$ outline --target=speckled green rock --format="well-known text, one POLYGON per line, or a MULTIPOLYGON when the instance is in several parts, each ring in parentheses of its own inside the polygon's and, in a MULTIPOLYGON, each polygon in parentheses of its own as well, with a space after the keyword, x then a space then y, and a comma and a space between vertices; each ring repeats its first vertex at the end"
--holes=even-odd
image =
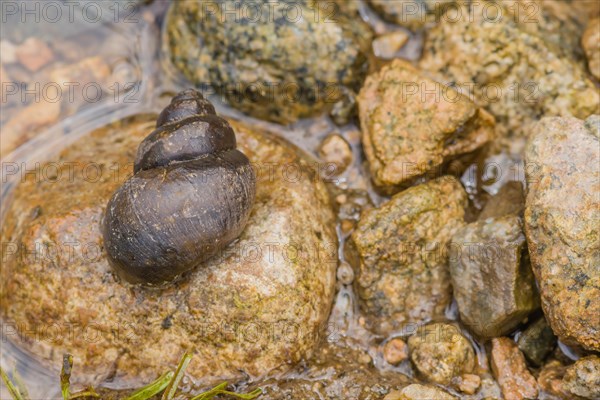
POLYGON ((218 0, 214 1, 186 1, 174 2, 169 10, 164 33, 164 45, 166 56, 180 73, 198 86, 211 84, 236 108, 255 117, 282 123, 292 122, 298 119, 324 113, 343 97, 345 86, 356 91, 367 71, 371 33, 369 27, 347 7, 340 7, 331 1, 287 0, 272 2, 267 0, 249 1, 218 0))
POLYGON ((540 291, 544 313, 555 334, 566 344, 578 344, 589 350, 600 351, 600 248, 600 210, 597 205, 600 193, 600 116, 593 116, 584 121, 574 118, 545 118, 536 124, 527 145, 525 157, 528 186, 525 215, 526 233, 532 265, 540 291))
POLYGON ((419 328, 417 332, 408 339, 411 360, 418 371, 427 381, 440 384, 449 384, 453 378, 463 374, 472 372, 475 365, 475 354, 471 344, 462 334, 456 326, 445 323, 430 323, 419 328))
POLYGON ((368 2, 378 14, 382 16, 385 20, 408 28, 414 30, 424 27, 428 23, 435 23, 443 13, 446 7, 456 3, 456 0, 368 0, 368 2))
POLYGON ((175 365, 186 350, 195 354, 186 371, 198 384, 207 385, 225 380, 258 379, 272 371, 287 370, 295 363, 310 356, 319 340, 332 305, 337 261, 337 243, 334 214, 330 207, 327 189, 311 166, 313 162, 286 141, 231 120, 239 147, 257 168, 256 200, 248 223, 239 238, 200 268, 163 287, 133 286, 119 279, 108 263, 102 245, 101 226, 104 210, 111 195, 130 175, 139 142, 155 128, 156 115, 119 121, 90 133, 67 148, 54 161, 63 166, 60 181, 36 180, 33 174, 16 189, 15 196, 2 227, 2 236, 6 241, 23 245, 23 250, 13 251, 2 265, 0 284, 0 310, 3 322, 15 324, 19 334, 10 336, 47 366, 60 366, 63 352, 72 353, 76 364, 73 382, 95 385, 110 377, 112 385, 126 386, 149 382, 175 365), (87 179, 84 167, 91 164, 102 166, 101 178, 87 179), (284 170, 290 164, 297 173, 291 180, 284 170), (50 253, 39 246, 53 246, 50 253), (69 167, 75 172, 69 179, 69 167))
POLYGON ((539 306, 539 299, 529 261, 527 251, 522 218, 516 215, 508 215, 500 217, 492 217, 472 223, 459 230, 453 237, 451 242, 450 271, 454 293, 462 320, 474 333, 483 338, 497 337, 510 333, 520 322, 539 306))
POLYGON ((545 359, 555 347, 557 342, 556 337, 547 323, 544 317, 542 317, 532 323, 522 332, 517 341, 518 347, 529 361, 536 366, 541 366, 545 359))
POLYGON ((591 355, 580 359, 574 364, 568 367, 563 378, 563 387, 568 393, 588 399, 600 399, 600 358, 596 355, 591 355))
MULTIPOLYGON (((438 25, 428 32, 420 65, 423 69, 437 73, 441 82, 453 82, 472 97, 478 105, 484 107, 493 114, 497 121, 498 133, 506 137, 523 138, 532 132, 530 124, 544 116, 575 116, 583 119, 597 112, 600 103, 600 94, 594 84, 588 77, 583 64, 574 59, 574 48, 581 48, 574 38, 580 38, 580 32, 569 18, 560 19, 557 12, 550 12, 548 4, 561 2, 523 0, 519 1, 488 2, 482 1, 472 7, 464 6, 459 17, 443 17, 438 25)), ((505 144, 509 147, 515 146, 509 138, 505 144)), ((563 4, 562 9, 568 9, 569 5, 563 4)))
POLYGON ((467 196, 461 185, 454 177, 446 176, 412 187, 396 195, 389 201, 378 208, 365 211, 351 237, 348 256, 357 269, 355 282, 362 310, 372 330, 384 334, 402 328, 406 323, 427 321, 436 316, 441 316, 451 300, 451 290, 446 246, 454 233, 463 225, 467 196))

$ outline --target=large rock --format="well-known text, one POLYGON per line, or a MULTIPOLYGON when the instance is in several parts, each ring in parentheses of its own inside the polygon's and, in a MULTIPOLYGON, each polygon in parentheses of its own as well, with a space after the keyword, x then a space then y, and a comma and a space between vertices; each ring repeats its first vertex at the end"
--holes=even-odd
POLYGON ((590 350, 600 351, 600 238, 600 210, 597 205, 600 194, 600 149, 600 117, 594 116, 584 121, 573 118, 546 118, 536 124, 526 150, 526 167, 528 186, 525 215, 527 240, 533 269, 540 289, 543 309, 550 325, 557 336, 567 344, 579 344, 590 350))
POLYGON ((376 73, 368 77, 358 96, 359 114, 363 135, 362 140, 363 146, 374 182, 379 186, 394 186, 406 183, 430 171, 439 176, 439 169, 444 162, 463 154, 471 152, 482 146, 494 137, 494 120, 492 116, 475 105, 469 98, 458 93, 453 89, 431 80, 406 61, 396 60, 376 73))
POLYGON ((500 336, 510 333, 520 322, 539 306, 539 299, 528 257, 522 218, 517 215, 507 215, 487 218, 470 224, 459 230, 453 237, 451 243, 450 270, 455 297, 462 320, 471 330, 481 337, 488 338, 500 336))
POLYGON ((388 202, 376 209, 370 209, 363 213, 356 229, 352 235, 349 256, 357 270, 355 282, 360 300, 361 307, 370 326, 376 332, 385 334, 402 327, 405 323, 426 321, 435 316, 441 316, 451 300, 451 290, 446 245, 456 230, 462 226, 467 199, 467 195, 459 182, 454 177, 446 176, 411 188, 396 195, 388 202))
POLYGON ((85 383, 97 383, 110 376, 118 386, 150 381, 174 366, 187 349, 196 353, 186 371, 201 384, 224 380, 258 378, 271 371, 285 369, 312 353, 329 313, 333 298, 337 257, 334 213, 330 210, 327 189, 297 149, 284 141, 233 122, 239 147, 258 169, 256 201, 249 222, 239 239, 202 267, 184 276, 181 280, 160 288, 133 286, 118 280, 103 251, 100 224, 108 199, 130 174, 137 146, 154 127, 156 116, 111 124, 84 137, 64 151, 49 170, 55 182, 30 174, 17 189, 2 230, 3 241, 19 245, 18 249, 11 248, 2 268, 0 292, 3 323, 13 324, 18 333, 8 336, 50 366, 60 366, 63 352, 72 353, 77 367, 73 379, 85 383), (283 169, 294 165, 295 178, 290 180, 283 169))
POLYGON ((453 378, 472 372, 475 365, 475 354, 471 344, 462 334, 456 326, 445 323, 430 323, 419 328, 417 332, 409 338, 408 343, 410 350, 410 357, 417 371, 429 382, 449 385, 453 378))
POLYGON ((560 2, 521 0, 523 1, 481 2, 463 6, 459 15, 454 11, 448 11, 439 24, 428 33, 420 66, 426 70, 437 72, 442 82, 452 82, 471 95, 479 106, 485 107, 496 117, 499 134, 513 138, 526 137, 530 132, 529 124, 544 116, 573 116, 585 118, 596 112, 600 104, 600 94, 592 81, 588 78, 583 65, 574 58, 578 47, 579 27, 566 16, 570 8, 567 4, 550 6, 549 3, 564 3, 560 2))
POLYGON ((236 108, 258 118, 287 123, 323 112, 341 98, 345 87, 357 91, 367 71, 371 32, 369 27, 348 7, 334 8, 335 4, 327 1, 289 0, 274 2, 267 0, 250 1, 218 0, 213 2, 191 1, 173 2, 168 14, 164 34, 164 49, 168 52, 167 56, 178 71, 199 87, 212 85, 236 108))

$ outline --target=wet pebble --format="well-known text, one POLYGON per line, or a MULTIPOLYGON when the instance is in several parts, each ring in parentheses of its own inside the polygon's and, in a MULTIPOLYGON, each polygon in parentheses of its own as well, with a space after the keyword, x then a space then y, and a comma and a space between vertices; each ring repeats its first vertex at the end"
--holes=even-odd
POLYGON ((335 175, 339 175, 343 173, 352 162, 352 150, 346 140, 340 134, 333 134, 326 137, 321 144, 319 148, 319 155, 322 160, 335 166, 335 175))
POLYGON ((385 343, 383 350, 383 356, 386 362, 392 365, 398 365, 409 357, 408 347, 405 341, 399 338, 394 338, 385 343))
POLYGON ((16 56, 20 63, 31 72, 37 71, 55 59, 52 51, 45 42, 35 37, 30 37, 23 42, 16 50, 16 56))
POLYGON ((501 388, 505 400, 537 399, 538 393, 538 386, 535 379, 527 368, 524 356, 513 341, 507 337, 492 338, 491 345, 490 362, 494 376, 501 388))

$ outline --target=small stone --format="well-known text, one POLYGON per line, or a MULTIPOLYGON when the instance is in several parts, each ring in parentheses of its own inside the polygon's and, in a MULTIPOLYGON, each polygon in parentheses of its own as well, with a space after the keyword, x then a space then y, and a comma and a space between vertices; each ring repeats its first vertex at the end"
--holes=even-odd
POLYGON ((362 353, 359 357, 358 360, 360 364, 370 364, 372 361, 372 359, 370 355, 366 353, 362 353))
POLYGON ((349 285, 353 282, 354 278, 354 272, 351 266, 346 262, 342 262, 338 267, 337 272, 337 278, 341 283, 345 285, 349 285))
POLYGON ((481 379, 479 375, 471 374, 464 374, 460 376, 453 378, 452 383, 454 387, 463 393, 471 395, 475 394, 481 385, 481 379))
POLYGON ((541 366, 544 360, 552 351, 556 345, 556 338, 550 327, 548 325, 544 317, 541 317, 524 330, 517 340, 518 346, 525 356, 534 366, 541 366))
POLYGON ((355 114, 356 108, 356 94, 351 90, 344 87, 339 89, 340 91, 339 100, 335 102, 329 114, 332 120, 336 125, 341 126, 348 124, 352 118, 355 114))
POLYGON ((409 338, 408 343, 410 350, 411 359, 416 368, 423 377, 432 383, 445 384, 451 383, 453 377, 466 373, 472 372, 475 364, 475 354, 470 342, 464 337, 456 326, 444 323, 430 323, 419 328, 417 332, 409 338))
POLYGON ((39 102, 34 102, 16 112, 2 127, 2 145, 0 149, 0 156, 5 156, 22 144, 30 139, 43 128, 49 126, 58 120, 61 112, 61 104, 58 102, 51 102, 47 101, 42 98, 39 102))
POLYGON ((352 150, 346 140, 341 136, 337 134, 333 134, 326 137, 321 144, 319 150, 319 155, 323 161, 333 164, 336 167, 334 175, 339 175, 343 173, 351 163, 353 158, 352 155, 352 150))
POLYGON ((527 368, 525 358, 514 342, 509 337, 499 337, 491 340, 491 348, 490 361, 493 374, 501 388, 505 400, 537 399, 538 393, 538 387, 536 381, 527 368))
POLYGON ((388 394, 383 400, 455 400, 456 397, 437 387, 419 384, 412 384, 407 386, 400 391, 394 391, 388 394))
POLYGON ((559 361, 553 360, 546 363, 540 370, 537 381, 540 389, 545 392, 562 399, 568 399, 570 396, 564 392, 562 379, 565 373, 565 366, 559 361))
POLYGON ((403 31, 397 31, 385 34, 378 37, 373 41, 373 50, 375 55, 380 58, 385 59, 393 59, 401 48, 404 46, 409 39, 409 35, 403 31))
POLYGON ((23 42, 16 50, 16 56, 20 63, 31 72, 37 71, 52 61, 54 58, 53 52, 44 41, 34 37, 30 37, 23 42))
POLYGON ((600 18, 595 18, 588 23, 588 26, 582 38, 582 46, 586 54, 588 61, 589 70, 593 76, 600 80, 600 18))
POLYGON ((11 42, 7 40, 0 40, 0 61, 4 64, 9 64, 13 63, 17 61, 16 51, 17 47, 11 42))
POLYGON ((484 338, 498 337, 509 333, 526 317, 540 306, 539 298, 528 258, 522 218, 515 215, 507 215, 502 217, 490 218, 472 223, 461 229, 453 236, 450 247, 450 271, 454 293, 462 320, 477 335, 484 338))
POLYGON ((574 364, 568 367, 563 378, 563 389, 569 393, 588 399, 600 399, 600 356, 592 355, 580 359, 574 364))
POLYGON ((383 350, 383 355, 386 362, 392 365, 397 365, 409 358, 408 348, 407 344, 403 340, 399 338, 394 338, 385 343, 383 350))

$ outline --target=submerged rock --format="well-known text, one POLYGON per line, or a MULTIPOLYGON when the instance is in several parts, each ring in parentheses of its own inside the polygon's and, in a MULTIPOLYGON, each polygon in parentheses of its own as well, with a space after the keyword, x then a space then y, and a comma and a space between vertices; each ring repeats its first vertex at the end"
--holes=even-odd
MULTIPOLYGON (((428 32, 420 65, 423 69, 437 73, 442 82, 452 82, 475 99, 477 105, 485 107, 496 117, 499 135, 511 137, 525 137, 531 132, 529 125, 544 116, 575 116, 583 119, 597 111, 600 104, 600 95, 594 84, 587 76, 582 64, 574 59, 574 49, 580 47, 571 39, 579 37, 577 26, 570 22, 568 18, 561 19, 548 3, 562 3, 548 1, 484 2, 469 6, 465 5, 457 18, 453 13, 441 18, 441 22, 428 32), (531 10, 538 10, 532 16, 531 10)), ((561 10, 570 8, 565 3, 561 10)))
POLYGON ((574 364, 568 367, 563 378, 563 389, 569 393, 588 399, 596 399, 600 398, 600 356, 592 355, 580 359, 574 364))
POLYGON ((548 355, 552 352, 556 345, 556 338, 543 316, 526 328, 518 338, 517 343, 519 348, 530 362, 536 366, 540 366, 548 355))
POLYGON ((582 46, 587 56, 589 71, 595 78, 600 80, 600 18, 595 18, 589 22, 588 26, 582 38, 582 46))
POLYGON ((505 337, 493 338, 491 342, 490 362, 494 376, 501 388, 505 400, 518 400, 529 399, 536 400, 538 397, 538 387, 536 381, 527 368, 524 356, 510 338, 505 337))
POLYGON ((359 116, 363 134, 362 142, 373 179, 378 186, 395 186, 408 182, 430 171, 439 174, 439 168, 444 162, 463 154, 474 151, 492 139, 494 135, 494 120, 492 116, 478 107, 465 96, 461 95, 453 89, 431 80, 406 61, 396 60, 376 73, 368 77, 358 96, 359 116))
POLYGON ((255 117, 288 124, 300 118, 322 114, 342 97, 344 86, 356 90, 367 72, 371 33, 369 27, 356 15, 332 2, 303 0, 271 2, 264 0, 249 2, 230 0, 219 0, 211 2, 187 1, 175 2, 171 5, 165 26, 164 45, 170 60, 178 71, 198 86, 212 85, 236 108, 255 117))
POLYGON ((107 261, 102 245, 101 224, 104 208, 113 192, 128 178, 139 142, 155 127, 156 115, 117 122, 87 135, 66 149, 56 161, 61 178, 50 181, 31 174, 18 187, 2 228, 2 237, 18 246, 3 263, 0 284, 2 322, 14 324, 16 331, 10 338, 50 366, 61 365, 62 353, 72 353, 78 367, 73 379, 85 384, 96 384, 111 376, 114 384, 125 385, 151 381, 176 364, 185 351, 193 349, 195 354, 186 372, 201 385, 224 380, 256 379, 274 370, 280 371, 311 355, 329 314, 334 292, 337 251, 334 214, 330 208, 327 190, 311 167, 312 163, 287 142, 232 121, 239 147, 257 168, 256 200, 248 224, 238 240, 200 268, 163 287, 132 286, 119 280, 107 261), (287 179, 282 167, 294 165, 299 173, 294 179, 287 179), (100 176, 93 175, 89 165, 97 166, 100 176), (46 336, 48 325, 56 329, 46 336))
POLYGON ((411 360, 420 374, 429 382, 441 384, 450 384, 453 378, 472 372, 475 365, 475 354, 470 342, 464 337, 456 326, 445 323, 430 323, 419 328, 417 332, 408 339, 411 360))
POLYGON ((459 230, 453 237, 451 242, 450 271, 454 293, 462 321, 476 334, 485 338, 501 336, 509 333, 526 317, 539 306, 539 299, 529 261, 527 251, 522 218, 516 215, 508 215, 500 217, 492 217, 472 223, 459 230))
POLYGON ((447 176, 410 188, 398 194, 379 208, 364 211, 352 236, 348 254, 357 269, 355 282, 360 300, 360 304, 371 329, 379 333, 387 334, 402 327, 405 323, 426 321, 435 316, 441 316, 451 300, 451 290, 446 245, 456 230, 462 226, 468 196, 458 181, 454 177, 447 176))
POLYGON ((555 334, 566 344, 578 344, 589 350, 600 351, 600 267, 600 234, 598 200, 600 193, 600 171, 598 167, 600 163, 600 117, 594 115, 584 122, 574 118, 545 118, 536 124, 529 140, 525 155, 528 190, 525 215, 526 233, 532 265, 540 291, 544 313, 555 334))
POLYGON ((415 383, 407 386, 401 390, 389 393, 383 400, 455 400, 455 397, 439 387, 419 384, 415 383))

